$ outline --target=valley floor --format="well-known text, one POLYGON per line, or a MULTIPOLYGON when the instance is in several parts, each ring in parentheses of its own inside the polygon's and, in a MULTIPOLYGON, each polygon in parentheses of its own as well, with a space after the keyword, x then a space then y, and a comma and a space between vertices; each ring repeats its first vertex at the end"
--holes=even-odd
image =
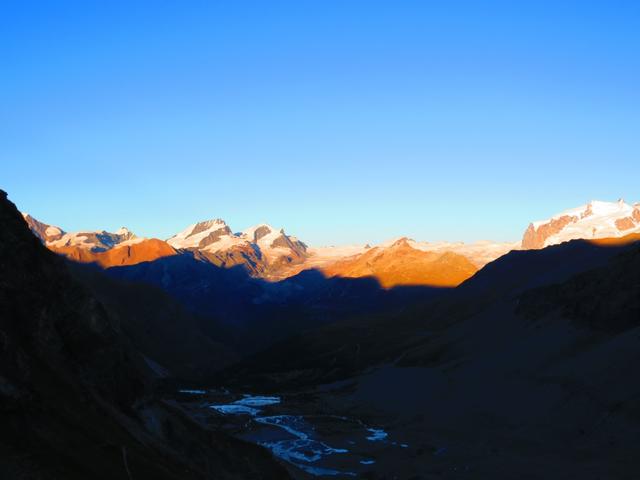
POLYGON ((446 380, 440 372, 427 368, 387 366, 352 379, 301 391, 259 395, 212 389, 183 391, 173 399, 201 423, 229 432, 236 437, 267 447, 287 467, 293 478, 446 479, 611 479, 636 479, 640 468, 637 432, 622 430, 615 418, 594 418, 592 423, 576 432, 568 432, 546 419, 531 419, 520 423, 510 422, 507 414, 502 417, 481 414, 463 408, 468 399, 450 403, 426 398, 446 391, 446 380), (425 414, 425 406, 434 407, 430 414, 425 414))

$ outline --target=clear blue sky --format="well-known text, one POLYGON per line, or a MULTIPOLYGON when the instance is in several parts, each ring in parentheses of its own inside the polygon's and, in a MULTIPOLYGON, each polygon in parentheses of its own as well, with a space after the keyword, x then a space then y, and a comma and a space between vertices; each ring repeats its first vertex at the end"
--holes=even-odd
POLYGON ((198 220, 222 216, 236 231, 266 220, 313 244, 377 241, 404 234, 420 240, 518 240, 529 222, 594 199, 640 201, 640 2, 590 1, 473 2, 455 1, 299 1, 107 2, 3 2, 0 17, 0 184, 23 211, 69 230, 129 227, 140 234, 164 238, 198 220))

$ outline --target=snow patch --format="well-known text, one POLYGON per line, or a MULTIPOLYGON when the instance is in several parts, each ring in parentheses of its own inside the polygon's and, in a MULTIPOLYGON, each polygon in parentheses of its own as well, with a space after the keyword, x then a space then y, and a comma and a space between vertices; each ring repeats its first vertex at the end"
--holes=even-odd
POLYGON ((221 218, 207 221, 190 225, 182 231, 167 240, 170 245, 175 248, 193 248, 199 245, 200 241, 212 233, 227 227, 227 225, 221 218), (197 229, 199 233, 192 234, 197 229))
POLYGON ((53 236, 62 234, 62 230, 60 228, 53 226, 48 226, 45 231, 45 234, 48 236, 53 236))

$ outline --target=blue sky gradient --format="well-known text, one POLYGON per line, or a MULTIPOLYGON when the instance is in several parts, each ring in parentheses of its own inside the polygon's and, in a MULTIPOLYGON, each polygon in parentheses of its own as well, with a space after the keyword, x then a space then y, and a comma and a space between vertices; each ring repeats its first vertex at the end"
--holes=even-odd
POLYGON ((0 185, 21 209, 68 230, 128 227, 140 234, 165 238, 197 220, 223 217, 236 231, 264 221, 279 226, 313 244, 375 242, 402 235, 422 240, 518 240, 529 222, 594 199, 640 201, 640 2, 464 2, 395 1, 187 2, 23 2, 4 2, 0 22, 0 185))

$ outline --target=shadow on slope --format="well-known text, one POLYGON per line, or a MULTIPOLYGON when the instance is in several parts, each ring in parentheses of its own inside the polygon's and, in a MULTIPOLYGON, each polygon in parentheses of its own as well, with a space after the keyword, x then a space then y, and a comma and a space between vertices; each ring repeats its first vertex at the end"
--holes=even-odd
MULTIPOLYGON (((607 267, 611 258, 635 247, 633 243, 604 246, 586 241, 577 240, 540 250, 513 251, 489 264, 458 287, 429 298, 410 299, 405 308, 397 311, 358 315, 347 321, 322 327, 308 334, 295 336, 241 362, 234 370, 248 384, 255 382, 276 384, 281 381, 288 385, 309 384, 346 378, 373 366, 387 363, 431 365, 441 361, 445 352, 451 351, 449 338, 439 338, 440 333, 452 326, 498 306, 517 304, 523 293, 532 289, 564 282, 580 272, 596 268, 607 267)), ((234 381, 228 376, 225 381, 234 381)))
POLYGON ((200 427, 175 407, 154 399, 152 388, 154 374, 103 305, 68 273, 66 262, 45 248, 33 235, 14 205, 6 199, 6 193, 0 192, 0 362, 0 479, 123 479, 286 478, 286 474, 266 451, 200 427))
POLYGON ((182 304, 157 287, 111 278, 96 266, 68 261, 69 270, 77 280, 85 286, 108 310, 112 318, 132 340, 136 348, 145 355, 148 362, 155 370, 159 377, 172 377, 183 381, 202 382, 211 377, 212 373, 225 367, 237 360, 238 356, 232 349, 204 334, 203 325, 217 322, 211 318, 202 318, 186 310, 182 304))
POLYGON ((162 289, 177 299, 190 311, 203 317, 218 319, 203 323, 202 328, 213 339, 223 341, 244 353, 254 352, 291 335, 345 319, 356 314, 369 314, 382 311, 391 312, 403 308, 407 304, 419 299, 434 298, 447 289, 426 287, 400 287, 384 290, 374 278, 368 277, 354 279, 335 277, 328 278, 319 270, 306 270, 293 277, 277 282, 271 282, 250 277, 242 266, 227 268, 219 267, 188 253, 130 266, 109 268, 106 272, 111 277, 133 282, 153 285, 162 289))
POLYGON ((561 316, 588 328, 614 334, 640 326, 640 241, 637 247, 623 252, 613 257, 608 265, 579 274, 562 283, 533 289, 526 292, 521 296, 517 312, 535 321, 556 312, 561 316))
POLYGON ((390 437, 401 438, 410 446, 408 454, 392 464, 376 463, 376 474, 382 477, 394 475, 404 478, 582 478, 635 479, 640 468, 636 445, 640 430, 640 389, 634 367, 640 360, 640 243, 604 247, 583 241, 574 241, 537 251, 513 252, 492 263, 463 285, 431 303, 389 316, 367 317, 322 328, 314 333, 284 342, 239 364, 223 380, 250 388, 296 391, 310 389, 321 398, 324 408, 337 415, 368 415, 382 424, 390 437))

